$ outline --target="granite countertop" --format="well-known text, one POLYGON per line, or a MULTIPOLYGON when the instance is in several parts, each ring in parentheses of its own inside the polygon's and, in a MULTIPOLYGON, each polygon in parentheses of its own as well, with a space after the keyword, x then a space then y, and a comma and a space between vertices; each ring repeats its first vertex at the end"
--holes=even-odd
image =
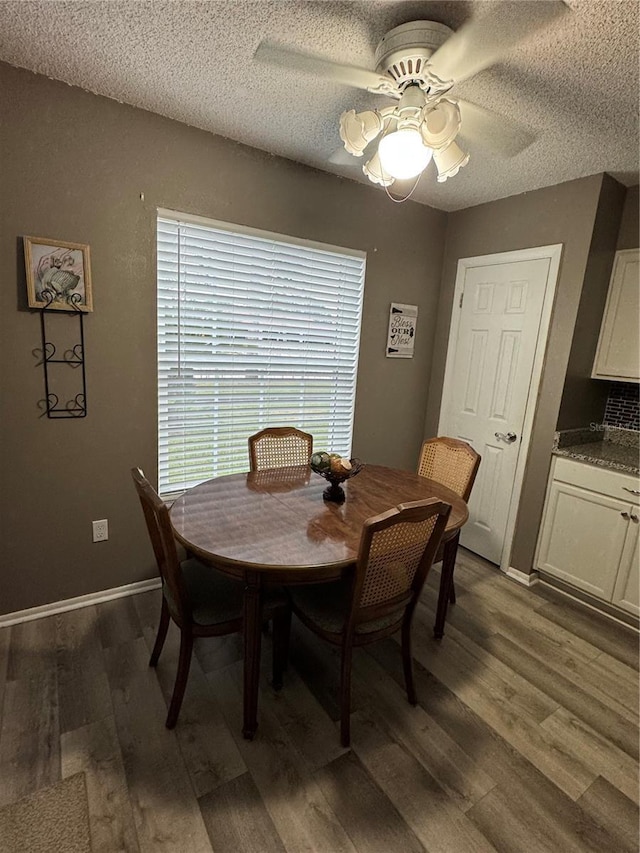
POLYGON ((568 457, 582 462, 638 475, 640 471, 640 457, 639 432, 629 430, 595 431, 587 430, 568 430, 556 434, 553 451, 555 455, 568 457))

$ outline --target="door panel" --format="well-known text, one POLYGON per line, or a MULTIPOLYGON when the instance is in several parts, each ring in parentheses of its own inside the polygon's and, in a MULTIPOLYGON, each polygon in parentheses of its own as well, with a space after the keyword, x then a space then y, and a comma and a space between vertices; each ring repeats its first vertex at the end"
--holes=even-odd
POLYGON ((521 333, 512 331, 503 331, 501 335, 495 381, 494 381, 492 402, 489 411, 489 416, 494 420, 498 419, 506 422, 509 416, 510 404, 514 394, 514 383, 517 371, 519 349, 521 333))
POLYGON ((484 372, 484 365, 486 348, 488 336, 486 332, 472 332, 471 350, 467 367, 467 380, 463 404, 463 408, 466 413, 473 415, 479 414, 479 406, 481 383, 481 378, 484 372))

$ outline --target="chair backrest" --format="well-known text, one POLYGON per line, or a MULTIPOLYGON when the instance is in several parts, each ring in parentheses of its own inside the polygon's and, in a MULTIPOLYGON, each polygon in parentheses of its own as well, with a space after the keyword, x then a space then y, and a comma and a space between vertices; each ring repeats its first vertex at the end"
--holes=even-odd
POLYGON ((481 459, 481 457, 468 443, 461 440, 447 437, 438 437, 426 440, 422 446, 417 470, 418 474, 442 484, 459 495, 468 502, 481 459))
POLYGON ((179 559, 167 506, 151 485, 140 468, 132 468, 131 472, 135 487, 139 497, 160 576, 169 593, 171 601, 177 611, 177 615, 182 619, 190 618, 190 605, 182 582, 179 559))
POLYGON ((282 493, 302 488, 310 482, 312 472, 310 467, 291 466, 282 468, 270 469, 263 469, 251 472, 246 481, 247 488, 253 491, 271 493, 282 493))
POLYGON ((263 429, 249 438, 250 471, 255 471, 308 464, 313 450, 313 437, 309 434, 293 427, 274 427, 263 429))
POLYGON ((435 498, 403 504, 367 520, 364 525, 360 544, 354 588, 352 609, 349 619, 351 625, 373 620, 408 607, 414 607, 441 541, 451 509, 450 505, 435 498))

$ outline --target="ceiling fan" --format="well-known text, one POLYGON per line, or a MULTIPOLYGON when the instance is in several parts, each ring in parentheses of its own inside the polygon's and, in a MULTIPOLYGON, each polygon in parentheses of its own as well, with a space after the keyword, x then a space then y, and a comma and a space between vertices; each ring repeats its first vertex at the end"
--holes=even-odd
MULTIPOLYGON (((443 24, 424 20, 408 22, 392 29, 381 40, 375 52, 375 71, 336 62, 267 41, 258 46, 253 58, 268 64, 309 73, 334 82, 362 89, 397 100, 398 104, 361 112, 345 111, 340 118, 340 136, 347 152, 354 157, 368 156, 362 170, 373 183, 388 187, 397 180, 416 179, 407 199, 432 158, 437 167, 437 181, 442 182, 455 175, 470 159, 455 141, 459 132, 468 140, 492 149, 503 156, 514 156, 530 145, 536 137, 528 128, 473 103, 448 96, 454 86, 497 62, 518 44, 558 20, 569 10, 563 0, 539 0, 532 4, 523 4, 509 27, 505 27, 502 5, 493 6, 481 17, 471 19, 456 31, 443 24), (371 156, 373 140, 380 140, 371 156)), ((345 163, 342 150, 330 158, 332 162, 345 163)))

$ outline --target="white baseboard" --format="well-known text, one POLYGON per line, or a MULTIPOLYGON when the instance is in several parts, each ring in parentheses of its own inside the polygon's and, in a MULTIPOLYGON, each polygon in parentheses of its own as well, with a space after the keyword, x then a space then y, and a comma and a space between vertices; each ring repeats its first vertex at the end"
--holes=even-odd
POLYGON ((539 581, 539 573, 534 571, 530 574, 521 571, 513 567, 509 566, 505 574, 519 583, 525 586, 530 587, 536 585, 539 581))
POLYGON ((0 616, 0 628, 9 626, 108 601, 149 591, 161 587, 160 578, 153 578, 147 580, 136 582, 122 586, 88 594, 65 600, 50 603, 6 614, 0 616))

